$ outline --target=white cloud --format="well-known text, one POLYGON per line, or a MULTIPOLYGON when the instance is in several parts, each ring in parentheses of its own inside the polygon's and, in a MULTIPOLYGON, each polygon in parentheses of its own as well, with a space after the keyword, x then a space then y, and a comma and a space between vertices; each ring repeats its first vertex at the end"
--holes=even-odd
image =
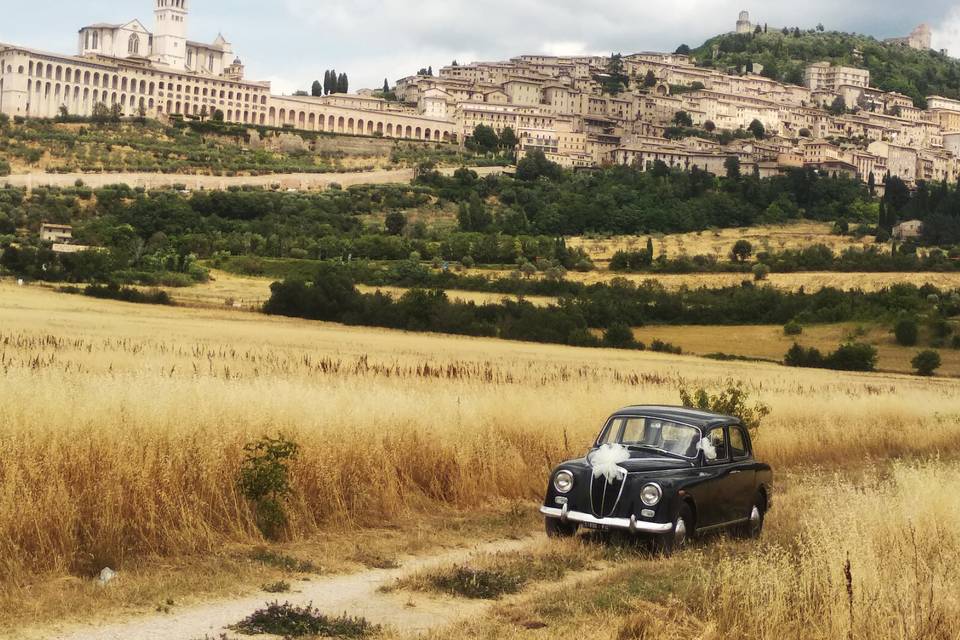
POLYGON ((947 49, 951 56, 960 56, 960 8, 953 8, 942 23, 933 28, 933 47, 938 50, 943 49, 947 49))
POLYGON ((538 52, 546 55, 557 56, 577 56, 600 55, 600 52, 588 50, 586 43, 574 41, 563 41, 559 42, 546 42, 542 44, 538 52))
MULTIPOLYGON (((352 88, 381 85, 385 76, 392 81, 425 66, 439 67, 453 61, 500 60, 527 53, 574 54, 671 50, 683 42, 694 47, 713 35, 732 30, 740 10, 749 9, 754 21, 762 24, 810 27, 821 21, 827 28, 862 32, 882 37, 907 34, 921 20, 934 25, 936 47, 947 47, 960 55, 960 12, 945 0, 849 0, 841 3, 834 0, 684 0, 627 2, 611 0, 374 0, 278 0, 265 12, 259 0, 204 0, 191 8, 190 38, 207 42, 221 30, 247 65, 250 78, 272 78, 279 90, 305 89, 329 67, 349 73, 352 88)), ((53 0, 34 0, 30 3, 8 3, 0 29, 0 40, 68 53, 74 49, 77 27, 97 21, 118 22, 137 16, 152 26, 147 0, 90 0, 80 4, 53 0)))
MULTIPOLYGON (((431 65, 436 69, 456 58, 461 64, 477 60, 500 60, 527 53, 544 53, 556 55, 672 50, 681 43, 696 46, 712 35, 732 30, 740 10, 751 6, 743 0, 673 0, 667 8, 663 3, 595 0, 587 4, 579 0, 423 0, 413 3, 406 0, 284 0, 280 5, 286 12, 285 19, 307 27, 316 34, 315 46, 325 51, 331 65, 348 70, 353 86, 379 85, 385 75, 392 80, 412 73, 421 67, 431 65)), ((801 11, 793 0, 768 1, 753 6, 752 17, 759 24, 811 27, 821 21, 829 27, 871 32, 878 14, 889 17, 898 11, 899 0, 879 0, 875 2, 838 3, 832 0, 807 0, 801 11)))

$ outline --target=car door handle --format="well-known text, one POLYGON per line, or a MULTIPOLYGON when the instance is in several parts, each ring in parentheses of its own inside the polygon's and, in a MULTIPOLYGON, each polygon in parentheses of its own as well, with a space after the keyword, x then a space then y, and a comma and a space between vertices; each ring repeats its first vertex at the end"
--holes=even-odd
POLYGON ((730 475, 738 474, 741 473, 741 470, 731 470, 730 473, 730 475))

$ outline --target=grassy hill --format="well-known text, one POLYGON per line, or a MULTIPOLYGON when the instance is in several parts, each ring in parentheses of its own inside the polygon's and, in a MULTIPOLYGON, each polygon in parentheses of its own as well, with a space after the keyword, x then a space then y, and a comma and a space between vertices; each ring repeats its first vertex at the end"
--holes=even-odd
POLYGON ((90 119, 71 117, 68 121, 52 120, 0 121, 0 176, 15 173, 131 172, 235 176, 293 173, 322 173, 412 167, 421 162, 433 162, 442 166, 481 162, 469 152, 462 152, 454 145, 258 126, 247 126, 225 123, 188 121, 165 124, 155 121, 94 122, 90 119))
POLYGON ((802 84, 804 67, 812 62, 827 61, 869 69, 871 73, 871 85, 886 91, 894 91, 910 96, 918 107, 925 107, 926 96, 937 95, 960 99, 960 60, 935 51, 918 51, 903 46, 887 45, 872 37, 862 35, 828 31, 784 32, 770 28, 766 34, 727 34, 714 37, 692 52, 700 65, 719 69, 740 68, 751 63, 763 64, 762 75, 787 83, 802 84))

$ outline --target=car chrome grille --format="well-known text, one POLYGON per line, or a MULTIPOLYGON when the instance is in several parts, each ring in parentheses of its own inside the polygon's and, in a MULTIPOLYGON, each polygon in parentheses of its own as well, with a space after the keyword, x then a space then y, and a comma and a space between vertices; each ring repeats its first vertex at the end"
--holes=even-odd
POLYGON ((613 515, 622 495, 626 479, 625 473, 612 483, 608 482, 605 476, 601 476, 593 479, 591 483, 591 507, 592 513, 595 517, 602 518, 609 517, 613 515))

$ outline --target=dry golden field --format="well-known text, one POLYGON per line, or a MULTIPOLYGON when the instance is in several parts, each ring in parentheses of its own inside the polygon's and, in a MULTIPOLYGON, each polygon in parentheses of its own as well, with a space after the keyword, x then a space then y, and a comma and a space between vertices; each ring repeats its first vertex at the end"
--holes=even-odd
MULTIPOLYGON (((752 243, 755 252, 764 251, 778 252, 788 249, 796 249, 818 244, 829 246, 836 252, 851 246, 860 246, 872 242, 872 238, 857 239, 849 236, 831 234, 832 224, 808 221, 779 225, 764 225, 745 228, 720 229, 680 234, 652 234, 656 256, 664 249, 669 257, 677 257, 681 255, 711 255, 723 260, 727 259, 733 244, 742 238, 752 243)), ((576 237, 568 239, 568 247, 582 247, 596 263, 607 263, 618 250, 632 251, 646 249, 647 235, 636 236, 614 236, 607 238, 576 237)))
MULTIPOLYGON (((830 273, 806 272, 791 274, 770 274, 769 283, 779 288, 797 290, 803 287, 810 292, 826 286, 847 290, 854 289, 873 291, 899 283, 911 283, 917 285, 931 284, 943 289, 960 289, 960 273, 830 273)), ((272 279, 237 275, 212 269, 210 282, 190 287, 165 289, 178 304, 210 308, 233 307, 257 311, 269 298, 272 279)), ((589 284, 608 282, 614 278, 623 278, 639 283, 649 280, 657 281, 669 290, 676 290, 682 287, 710 287, 738 286, 745 280, 753 279, 746 274, 614 274, 603 270, 588 273, 568 272, 568 279, 589 284)), ((517 297, 494 293, 454 290, 448 290, 447 294, 452 299, 481 303, 498 302, 503 299, 517 297)), ((548 305, 556 299, 545 296, 526 296, 525 299, 539 305, 548 305)), ((468 273, 508 278, 509 272, 473 270, 468 273)), ((401 295, 405 290, 398 287, 378 287, 392 295, 401 295)), ((371 292, 379 288, 359 285, 358 289, 364 292, 371 292)))
MULTIPOLYGON (((855 323, 834 324, 806 326, 801 336, 785 336, 781 326, 759 325, 735 326, 653 325, 633 330, 637 340, 648 344, 657 339, 679 346, 687 353, 698 355, 723 354, 781 362, 795 341, 806 347, 815 347, 828 354, 843 343, 852 340, 873 345, 878 349, 878 370, 912 374, 914 370, 910 361, 926 346, 904 347, 896 343, 890 327, 882 325, 859 325, 855 323)), ((960 377, 960 350, 945 347, 939 350, 943 364, 937 375, 960 377)))
MULTIPOLYGON (((429 635, 432 640, 468 638, 508 640, 590 637, 618 640, 711 640, 750 638, 761 640, 955 640, 960 637, 960 576, 955 569, 960 557, 960 513, 957 496, 960 491, 960 466, 934 463, 865 470, 857 479, 843 478, 828 471, 812 473, 794 481, 778 496, 761 543, 746 543, 714 538, 690 551, 666 560, 635 554, 630 546, 598 545, 588 541, 548 545, 528 555, 524 566, 537 568, 546 557, 551 566, 582 565, 606 568, 601 577, 588 576, 496 605, 488 616, 477 616, 429 635)), ((480 557, 470 566, 511 569, 518 559, 514 556, 480 557)), ((429 576, 419 575, 398 584, 403 588, 422 588, 429 576)), ((404 634, 390 634, 389 638, 411 638, 404 634)))
MULTIPOLYGON (((862 272, 800 272, 796 273, 772 273, 765 283, 781 289, 796 291, 802 287, 808 291, 815 291, 826 286, 846 290, 858 289, 869 292, 904 283, 920 286, 930 284, 942 289, 960 289, 960 273, 926 272, 892 273, 862 272)), ((588 284, 607 283, 616 278, 628 280, 638 284, 648 281, 658 282, 668 290, 677 290, 683 287, 692 288, 715 288, 739 286, 745 281, 753 281, 752 274, 732 273, 669 274, 623 274, 601 269, 589 272, 568 271, 567 279, 588 284)), ((474 269, 467 272, 473 275, 502 278, 509 277, 510 271, 474 269)))
MULTIPOLYGON (((274 279, 236 275, 213 269, 209 282, 189 287, 162 287, 177 304, 194 307, 215 308, 231 308, 252 311, 259 310, 270 297, 270 286, 274 279)), ((492 293, 455 290, 446 290, 449 299, 479 303, 495 303, 507 298, 516 299, 516 296, 492 293)), ((394 297, 400 297, 407 290, 399 287, 374 287, 358 285, 358 290, 364 293, 371 293, 378 290, 394 297)), ((556 299, 543 296, 528 296, 524 299, 538 305, 548 305, 556 299)))
MULTIPOLYGON (((957 586, 956 575, 941 568, 957 561, 957 471, 952 467, 960 431, 960 381, 787 369, 776 365, 720 362, 658 354, 594 350, 352 328, 219 310, 154 307, 95 300, 0 282, 0 599, 0 621, 31 616, 31 595, 69 576, 87 576, 107 565, 123 570, 148 557, 162 565, 187 556, 198 566, 223 547, 263 543, 235 483, 244 445, 264 435, 284 434, 302 446, 293 470, 294 492, 288 506, 293 541, 321 538, 349 528, 408 522, 438 509, 465 512, 518 500, 533 510, 551 465, 585 450, 602 420, 614 409, 634 402, 677 402, 680 381, 706 387, 737 379, 773 409, 758 438, 759 455, 793 480, 770 518, 771 541, 746 555, 737 547, 703 555, 716 579, 687 594, 689 611, 706 610, 735 637, 774 635, 759 616, 742 620, 741 596, 770 620, 816 620, 820 626, 807 636, 782 623, 789 637, 833 639, 846 628, 837 563, 848 550, 855 564, 856 614, 896 605, 911 582, 936 589, 937 602, 906 602, 903 615, 937 610, 956 624, 956 601, 940 594, 957 586), (767 587, 748 595, 732 576, 740 571, 767 587), (932 461, 915 467, 889 468, 891 459, 932 461)), ((878 638, 955 638, 947 635, 898 634, 888 627, 878 638)), ((693 566, 696 552, 663 566, 693 566)), ((902 614, 883 609, 884 625, 902 614)), ((623 612, 597 625, 619 625, 623 612)))

